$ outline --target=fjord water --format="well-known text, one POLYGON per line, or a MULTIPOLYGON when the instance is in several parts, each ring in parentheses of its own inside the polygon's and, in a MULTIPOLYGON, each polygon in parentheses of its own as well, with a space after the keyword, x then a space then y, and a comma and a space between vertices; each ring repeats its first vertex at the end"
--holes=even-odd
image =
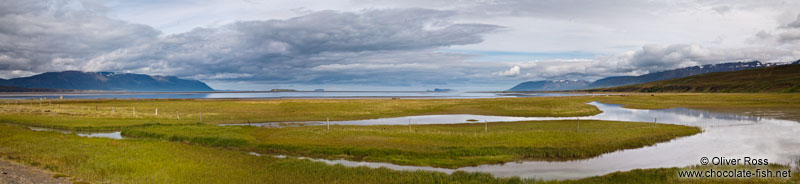
MULTIPOLYGON (((308 159, 333 164, 339 164, 350 166, 384 167, 399 170, 425 170, 445 172, 449 173, 457 170, 490 173, 499 177, 519 176, 525 178, 537 178, 546 180, 559 179, 573 179, 606 174, 617 171, 626 171, 639 168, 682 167, 692 165, 699 165, 702 157, 715 157, 738 158, 749 157, 759 159, 768 159, 770 164, 784 164, 797 166, 795 161, 800 158, 800 139, 796 136, 800 129, 800 123, 795 121, 711 112, 682 108, 651 110, 629 109, 618 105, 590 102, 604 112, 595 116, 579 117, 583 119, 589 119, 623 121, 652 122, 684 125, 701 127, 703 132, 696 135, 685 137, 643 148, 623 150, 588 159, 572 161, 529 161, 451 169, 411 166, 402 166, 385 163, 376 163, 341 160, 308 159)), ((467 119, 476 119, 480 122, 489 121, 551 120, 566 119, 576 119, 577 117, 560 117, 556 118, 538 117, 513 117, 470 115, 431 115, 429 116, 415 116, 352 121, 332 121, 331 124, 363 125, 394 124, 408 124, 409 120, 414 124, 453 123, 465 123, 467 119)), ((324 122, 296 122, 305 123, 321 124, 324 122)))

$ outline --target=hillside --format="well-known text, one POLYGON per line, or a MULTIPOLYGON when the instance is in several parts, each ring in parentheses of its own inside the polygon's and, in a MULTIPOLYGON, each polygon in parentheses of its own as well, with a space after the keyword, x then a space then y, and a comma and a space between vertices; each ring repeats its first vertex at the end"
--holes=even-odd
POLYGON ((590 84, 586 89, 593 88, 603 88, 628 85, 645 83, 649 82, 673 79, 708 73, 717 72, 737 71, 742 70, 775 66, 771 63, 762 63, 758 61, 752 61, 750 62, 735 62, 705 65, 681 68, 677 69, 661 71, 638 76, 617 76, 600 79, 590 84))
POLYGON ((541 81, 531 81, 520 83, 507 91, 550 91, 565 90, 584 89, 589 83, 588 81, 578 80, 545 80, 541 81))
POLYGON ((530 81, 521 83, 507 91, 546 91, 569 90, 583 89, 602 88, 630 85, 685 77, 702 74, 717 72, 738 71, 742 70, 767 67, 779 65, 779 63, 762 63, 758 61, 752 61, 748 62, 734 62, 704 65, 661 71, 638 76, 615 76, 603 78, 593 82, 566 80, 538 81, 530 81))
POLYGON ((790 65, 785 65, 761 68, 728 72, 720 72, 698 75, 676 79, 652 82, 641 84, 599 89, 583 90, 590 92, 741 92, 745 93, 760 92, 800 92, 800 64, 792 64, 790 65))
POLYGON ((201 81, 181 79, 173 76, 154 76, 139 74, 103 72, 62 71, 64 72, 49 72, 27 77, 10 79, 6 80, 0 79, 0 86, 9 86, 25 88, 69 89, 80 90, 128 91, 212 91, 214 90, 201 81))

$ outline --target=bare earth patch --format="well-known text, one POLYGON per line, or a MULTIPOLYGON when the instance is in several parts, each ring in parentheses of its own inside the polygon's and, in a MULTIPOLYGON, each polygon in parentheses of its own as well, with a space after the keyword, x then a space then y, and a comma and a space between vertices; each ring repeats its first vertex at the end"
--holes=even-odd
POLYGON ((67 177, 54 178, 53 173, 40 169, 23 165, 15 162, 3 159, 0 159, 0 184, 66 184, 71 183, 67 177))

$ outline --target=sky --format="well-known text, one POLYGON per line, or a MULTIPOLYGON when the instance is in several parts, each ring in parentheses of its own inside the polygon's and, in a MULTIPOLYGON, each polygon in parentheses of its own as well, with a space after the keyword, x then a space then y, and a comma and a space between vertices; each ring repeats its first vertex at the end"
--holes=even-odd
POLYGON ((450 88, 458 90, 505 90, 525 80, 596 80, 607 76, 634 75, 697 65, 739 61, 786 62, 800 60, 800 1, 718 0, 608 0, 604 1, 582 0, 322 0, 175 0, 171 1, 89 0, 80 1, 26 0, 5 0, 0 5, 0 78, 24 77, 46 72, 70 70, 120 72, 175 76, 204 81, 214 88, 224 90, 266 90, 277 88, 344 90, 422 90, 436 88, 450 88))

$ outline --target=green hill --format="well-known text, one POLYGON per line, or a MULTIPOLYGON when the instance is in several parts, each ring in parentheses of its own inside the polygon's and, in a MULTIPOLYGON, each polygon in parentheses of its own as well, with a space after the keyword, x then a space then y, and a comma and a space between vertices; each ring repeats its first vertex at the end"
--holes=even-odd
POLYGON ((590 92, 711 92, 734 93, 778 92, 800 92, 800 64, 792 64, 770 67, 728 72, 722 72, 710 73, 675 79, 651 82, 642 84, 624 86, 609 88, 605 88, 584 90, 590 92))

